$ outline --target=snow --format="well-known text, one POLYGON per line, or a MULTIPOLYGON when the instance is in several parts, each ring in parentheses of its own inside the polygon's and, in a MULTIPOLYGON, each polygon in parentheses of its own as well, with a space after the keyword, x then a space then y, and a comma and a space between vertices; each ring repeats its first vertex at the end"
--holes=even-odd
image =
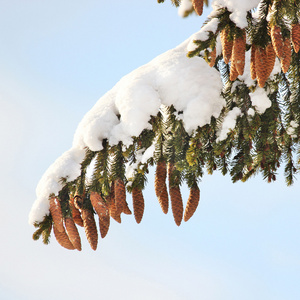
MULTIPOLYGON (((124 147, 131 145, 134 137, 139 136, 144 129, 151 129, 150 118, 166 107, 173 105, 177 112, 182 112, 176 116, 183 121, 186 130, 190 135, 199 127, 209 124, 212 116, 216 118, 220 115, 222 108, 226 105, 225 100, 221 97, 222 81, 219 73, 216 69, 209 67, 203 58, 196 56, 192 58, 187 57, 188 51, 194 50, 196 46, 193 40, 207 40, 209 32, 216 32, 220 21, 215 16, 219 7, 226 7, 231 13, 230 17, 238 27, 243 28, 247 26, 246 13, 259 4, 258 0, 243 1, 237 0, 215 0, 212 4, 214 10, 209 17, 210 21, 197 33, 175 48, 160 55, 145 65, 124 76, 113 88, 100 98, 91 110, 87 113, 79 124, 74 136, 72 148, 67 151, 52 164, 42 177, 37 187, 36 192, 37 197, 34 203, 29 216, 29 224, 42 221, 44 216, 49 213, 49 195, 56 194, 62 189, 61 178, 71 181, 77 178, 80 174, 80 164, 84 157, 86 147, 93 151, 98 151, 102 149, 102 140, 107 139, 110 145, 116 145, 121 141, 124 147)), ((226 139, 228 133, 235 127, 237 118, 241 115, 240 109, 236 107, 227 113, 218 134, 218 142, 226 139)), ((126 179, 133 177, 140 163, 146 163, 153 155, 155 147, 155 141, 152 146, 138 151, 136 163, 126 166, 126 179)), ((264 113, 271 103, 264 89, 258 88, 250 95, 252 104, 258 113, 264 113)), ((249 62, 250 51, 247 51, 246 56, 245 73, 238 78, 248 86, 253 86, 254 82, 250 79, 249 62)), ((188 0, 183 0, 181 9, 188 9, 191 4, 188 0)), ((217 54, 221 53, 220 37, 217 37, 217 54)), ((249 108, 248 115, 253 116, 255 110, 249 108)), ((278 70, 278 62, 272 74, 278 70)), ((241 83, 236 80, 233 87, 241 83)))
POLYGON ((241 115, 241 110, 237 107, 235 107, 231 110, 230 110, 224 119, 217 141, 221 141, 226 139, 229 132, 235 128, 236 122, 237 117, 241 115))
POLYGON ((178 15, 181 17, 186 17, 186 12, 188 12, 192 10, 193 10, 193 6, 191 1, 189 0, 182 0, 178 9, 178 15))
POLYGON ((225 7, 231 12, 230 17, 230 18, 238 27, 242 29, 246 27, 247 27, 247 12, 257 7, 260 2, 260 0, 249 0, 245 1, 237 0, 216 0, 212 2, 212 6, 214 11, 212 15, 217 12, 217 10, 223 7, 225 7))
MULTIPOLYGON (((60 182, 61 176, 70 181, 80 176, 80 164, 84 156, 86 146, 93 151, 102 150, 102 140, 107 138, 110 145, 114 145, 121 141, 127 146, 131 144, 133 136, 138 136, 144 129, 151 128, 149 121, 152 116, 156 116, 162 106, 168 106, 173 105, 177 111, 182 111, 182 119, 189 134, 198 127, 210 123, 211 116, 218 117, 222 109, 225 105, 225 101, 220 95, 222 88, 222 82, 218 72, 214 68, 210 68, 202 58, 198 57, 188 58, 186 54, 190 38, 175 48, 164 53, 145 65, 124 76, 111 90, 104 95, 84 117, 80 123, 75 133, 72 147, 53 163, 45 173, 39 183, 36 191, 37 197, 29 216, 29 223, 42 220, 49 210, 49 195, 58 193, 62 186, 60 182)), ((139 162, 144 162, 153 154, 154 146, 140 154, 139 162)), ((127 176, 131 176, 135 166, 131 166, 127 171, 127 176)))
POLYGON ((254 92, 249 94, 251 99, 252 104, 256 109, 259 114, 263 114, 267 108, 271 107, 271 103, 272 104, 265 90, 262 88, 257 87, 257 88, 254 92))

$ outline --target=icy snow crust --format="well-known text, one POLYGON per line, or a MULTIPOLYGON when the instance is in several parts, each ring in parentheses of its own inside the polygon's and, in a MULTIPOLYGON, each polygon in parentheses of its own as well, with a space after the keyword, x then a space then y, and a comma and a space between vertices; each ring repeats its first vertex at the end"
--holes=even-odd
POLYGON ((42 221, 44 216, 49 213, 49 194, 58 194, 62 187, 60 180, 63 176, 69 181, 76 179, 80 174, 80 164, 84 157, 86 147, 94 151, 102 150, 102 139, 108 139, 110 145, 114 145, 121 141, 127 146, 132 143, 132 136, 138 136, 145 129, 151 129, 149 122, 151 115, 156 116, 162 105, 168 106, 173 105, 177 111, 183 111, 181 117, 188 133, 192 133, 197 127, 210 123, 211 116, 218 117, 226 101, 219 95, 222 89, 222 82, 219 74, 214 68, 210 68, 202 58, 198 57, 188 58, 186 55, 188 51, 187 47, 189 39, 177 47, 164 53, 145 65, 124 76, 111 90, 105 94, 85 116, 78 126, 74 138, 72 148, 66 152, 53 163, 41 178, 36 190, 37 198, 31 210, 29 217, 29 224, 42 221))

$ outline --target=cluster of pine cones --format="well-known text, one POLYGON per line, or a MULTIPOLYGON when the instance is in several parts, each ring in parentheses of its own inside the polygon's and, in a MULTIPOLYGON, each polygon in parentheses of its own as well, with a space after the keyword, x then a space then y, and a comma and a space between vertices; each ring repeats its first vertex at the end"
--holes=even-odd
MULTIPOLYGON (((283 38, 280 27, 276 25, 271 26, 269 32, 272 41, 264 48, 254 44, 251 45, 251 54, 250 69, 251 77, 253 80, 257 79, 258 84, 260 87, 264 87, 265 83, 269 77, 274 67, 276 56, 280 59, 281 68, 284 73, 288 71, 291 61, 292 45, 295 52, 298 53, 300 46, 300 24, 299 23, 291 25, 291 38, 283 38)), ((230 61, 230 80, 234 82, 239 75, 243 75, 244 71, 246 46, 246 33, 244 29, 241 35, 230 39, 230 32, 229 27, 225 27, 220 33, 222 48, 222 53, 224 61, 227 65, 230 61)), ((216 58, 216 47, 210 52, 209 63, 210 67, 214 66, 216 58)))
MULTIPOLYGON (((84 227, 87 239, 92 249, 96 251, 98 243, 98 232, 95 220, 94 213, 98 214, 100 234, 103 239, 106 235, 110 225, 110 217, 121 224, 121 214, 133 214, 128 206, 126 199, 126 188, 123 180, 119 178, 112 183, 110 195, 104 199, 99 193, 91 192, 84 195, 69 196, 69 206, 71 214, 64 218, 60 199, 56 196, 50 197, 50 212, 53 223, 53 231, 57 241, 62 247, 72 250, 76 249, 81 251, 81 239, 76 225, 84 227), (88 206, 86 203, 92 204, 88 206)), ((165 214, 168 212, 169 204, 169 195, 170 197, 172 210, 175 223, 179 226, 182 220, 187 221, 190 219, 196 210, 200 199, 200 191, 196 183, 190 190, 190 194, 187 203, 184 214, 183 213, 183 203, 179 185, 175 185, 171 183, 172 174, 175 170, 175 166, 172 162, 167 165, 165 161, 161 161, 157 163, 155 178, 155 191, 162 209, 165 214), (169 186, 169 194, 168 193, 166 181, 167 175, 168 168, 169 186)), ((142 190, 135 187, 131 191, 132 197, 134 214, 136 222, 140 223, 142 219, 144 211, 144 200, 142 190)))

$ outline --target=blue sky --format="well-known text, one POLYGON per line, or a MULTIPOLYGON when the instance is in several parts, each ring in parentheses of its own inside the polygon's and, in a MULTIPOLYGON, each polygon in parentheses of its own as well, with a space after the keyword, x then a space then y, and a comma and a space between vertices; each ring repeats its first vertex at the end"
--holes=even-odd
MULTIPOLYGON (((166 216, 162 213, 154 193, 152 172, 145 195, 146 204, 144 218, 138 226, 132 216, 124 217, 121 225, 113 222, 107 237, 100 241, 97 252, 90 250, 82 230, 83 252, 66 251, 52 238, 50 245, 46 246, 31 239, 34 228, 27 223, 28 214, 35 197, 35 188, 41 176, 56 158, 71 147, 73 135, 80 120, 99 98, 126 74, 180 43, 199 29, 205 18, 195 16, 185 19, 179 17, 175 8, 168 2, 159 5, 155 0, 136 1, 72 1, 2 0, 0 14, 0 104, 0 135, 1 139, 0 156, 1 207, 0 212, 1 227, 0 232, 0 298, 4 300, 69 299, 79 300, 88 297, 107 299, 193 299, 213 300, 252 299, 300 299, 300 244, 299 240, 300 222, 299 181, 291 187, 285 187, 283 175, 279 175, 277 183, 267 184, 258 176, 245 183, 232 184, 229 178, 217 174, 205 176, 200 184, 201 198, 198 210, 191 220, 177 228, 170 212, 166 216)), ((183 199, 187 199, 188 191, 183 188, 183 199)))

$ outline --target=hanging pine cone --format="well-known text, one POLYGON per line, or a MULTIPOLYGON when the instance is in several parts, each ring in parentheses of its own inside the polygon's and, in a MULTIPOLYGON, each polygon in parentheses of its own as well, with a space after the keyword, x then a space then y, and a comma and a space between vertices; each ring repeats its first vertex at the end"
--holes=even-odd
POLYGON ((83 209, 82 212, 82 220, 83 218, 84 227, 87 239, 92 249, 95 250, 97 249, 98 240, 98 236, 97 229, 94 217, 93 212, 88 209, 83 209))
POLYGON ((63 247, 70 250, 74 250, 75 248, 71 242, 65 230, 61 231, 58 230, 54 224, 53 229, 54 235, 58 243, 63 247))
POLYGON ((290 39, 286 38, 283 43, 283 56, 281 60, 280 59, 282 71, 285 73, 288 71, 290 65, 291 59, 291 44, 290 39))
POLYGON ((225 63, 228 64, 232 55, 233 41, 234 40, 229 40, 228 35, 230 30, 229 27, 226 27, 226 28, 222 30, 220 34, 222 47, 222 52, 223 58, 225 63))
POLYGON ((192 0, 192 4, 195 11, 199 16, 201 16, 203 12, 203 1, 205 0, 192 0))
POLYGON ((83 206, 83 201, 84 197, 85 196, 76 194, 74 197, 74 205, 77 210, 81 210, 83 206))
POLYGON ((300 24, 298 23, 294 24, 292 24, 292 33, 291 31, 292 44, 295 52, 298 53, 298 52, 300 48, 300 24))
POLYGON ((199 203, 200 195, 200 191, 197 185, 194 185, 190 190, 189 198, 188 199, 184 214, 184 221, 187 222, 193 215, 196 210, 199 203))
POLYGON ((128 208, 128 204, 126 200, 125 203, 125 204, 123 208, 123 213, 129 215, 133 214, 132 213, 129 207, 128 208))
POLYGON ((272 26, 270 31, 271 39, 274 49, 276 54, 280 59, 283 58, 284 51, 283 48, 283 40, 282 36, 281 29, 279 26, 275 25, 273 26, 272 26))
POLYGON ((70 197, 69 203, 72 215, 72 217, 75 223, 80 226, 83 227, 83 220, 82 220, 80 211, 75 207, 74 202, 74 197, 70 197))
POLYGON ((177 226, 180 226, 183 216, 183 203, 179 186, 174 186, 176 187, 170 187, 169 190, 171 201, 172 211, 174 220, 177 226))
POLYGON ((116 214, 119 215, 122 213, 127 205, 126 202, 126 194, 125 185, 122 179, 120 178, 119 178, 115 181, 114 188, 115 202, 116 210, 116 214))
POLYGON ((168 201, 169 203, 166 182, 166 162, 164 161, 159 161, 157 164, 156 168, 155 179, 155 192, 158 199, 161 207, 165 215, 168 211, 168 201))
POLYGON ((99 226, 100 230, 101 238, 104 238, 107 234, 109 229, 110 223, 110 217, 108 213, 106 216, 99 217, 99 226))
POLYGON ((159 196, 158 199, 160 205, 162 209, 163 213, 167 214, 168 213, 169 203, 169 198, 166 184, 165 184, 162 191, 159 196))
POLYGON ((58 231, 63 232, 65 231, 63 224, 63 218, 61 206, 60 202, 58 198, 59 197, 51 197, 50 200, 50 212, 55 226, 58 231))
POLYGON ((110 223, 110 219, 109 210, 104 200, 101 196, 101 195, 95 192, 91 192, 90 195, 90 199, 93 207, 98 215, 99 219, 99 224, 101 237, 103 238, 106 236, 109 229, 110 223))
POLYGON ((135 219, 137 223, 140 223, 142 219, 144 211, 144 199, 143 195, 142 190, 135 187, 135 188, 132 189, 132 193, 133 207, 135 219))
POLYGON ((230 70, 230 81, 235 81, 237 79, 238 75, 239 75, 234 63, 232 62, 234 61, 231 61, 230 70))
POLYGON ((209 66, 212 67, 215 65, 216 57, 216 46, 210 53, 210 59, 209 66))
POLYGON ((244 71, 245 60, 246 42, 246 34, 244 29, 243 32, 242 36, 236 37, 234 38, 232 51, 232 55, 231 59, 239 75, 243 75, 244 71))
POLYGON ((110 193, 106 200, 107 201, 108 211, 109 209, 109 214, 113 219, 119 223, 121 223, 121 219, 120 214, 122 213, 117 213, 117 209, 115 203, 115 184, 116 183, 112 182, 110 193))
POLYGON ((173 180, 173 173, 175 170, 175 164, 171 162, 170 162, 168 166, 169 189, 173 217, 177 226, 180 226, 183 216, 183 203, 179 186, 174 183, 173 180))
POLYGON ((76 250, 81 251, 81 240, 76 226, 72 218, 67 217, 64 221, 65 221, 65 225, 67 236, 68 234, 69 239, 76 250))
POLYGON ((268 77, 267 72, 267 59, 266 50, 260 47, 257 47, 256 49, 255 60, 256 72, 258 84, 261 88, 264 87, 266 81, 268 77))
POLYGON ((250 67, 250 71, 251 79, 254 80, 256 79, 256 75, 255 60, 255 56, 256 48, 255 44, 252 44, 251 49, 250 67))
POLYGON ((266 48, 267 63, 266 74, 267 78, 269 77, 274 67, 275 63, 276 56, 272 43, 269 43, 266 48))

